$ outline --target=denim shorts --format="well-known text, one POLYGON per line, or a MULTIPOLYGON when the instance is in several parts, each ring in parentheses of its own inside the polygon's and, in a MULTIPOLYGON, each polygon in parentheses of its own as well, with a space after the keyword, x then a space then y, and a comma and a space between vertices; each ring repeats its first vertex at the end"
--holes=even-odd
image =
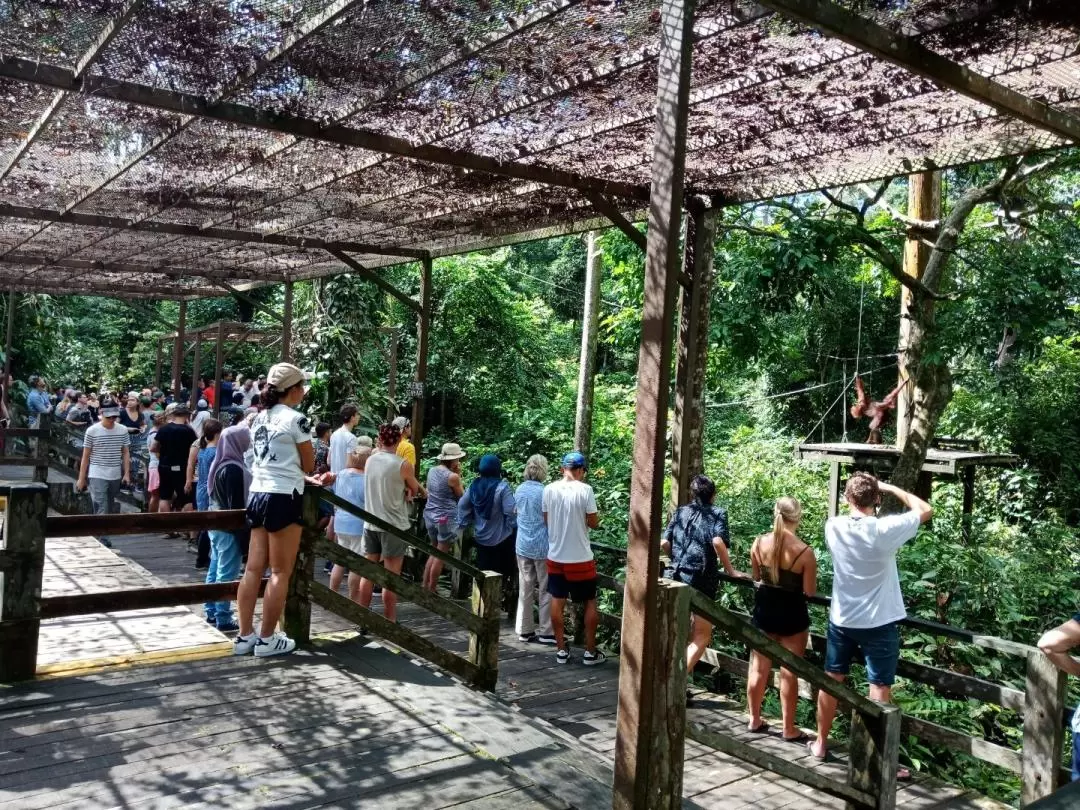
POLYGON ((892 686, 895 680, 899 656, 900 640, 898 626, 896 622, 874 628, 846 628, 835 625, 830 621, 828 626, 825 670, 830 673, 848 675, 852 662, 860 651, 865 659, 868 682, 880 686, 892 686))

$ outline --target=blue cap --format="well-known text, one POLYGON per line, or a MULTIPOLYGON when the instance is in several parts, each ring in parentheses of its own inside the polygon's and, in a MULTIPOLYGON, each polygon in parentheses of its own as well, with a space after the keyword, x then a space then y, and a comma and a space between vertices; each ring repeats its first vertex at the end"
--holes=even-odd
POLYGON ((588 468, 587 461, 582 453, 575 451, 566 454, 563 458, 561 464, 562 468, 571 469, 581 468, 587 470, 588 468))

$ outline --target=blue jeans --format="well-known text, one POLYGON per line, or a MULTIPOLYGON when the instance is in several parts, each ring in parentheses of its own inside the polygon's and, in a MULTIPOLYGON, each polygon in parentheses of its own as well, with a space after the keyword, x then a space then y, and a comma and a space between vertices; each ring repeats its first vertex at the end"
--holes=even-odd
POLYGON ((891 687, 895 680, 899 657, 900 641, 897 622, 874 628, 857 629, 840 627, 830 621, 828 625, 825 670, 830 673, 848 675, 853 659, 861 652, 864 658, 868 681, 872 684, 891 687))
MULTIPOLYGON (((241 554, 236 537, 230 532, 218 530, 209 530, 211 549, 210 560, 205 583, 228 582, 238 579, 241 568, 241 554)), ((206 619, 213 619, 217 627, 233 623, 232 605, 229 600, 205 603, 206 619)))

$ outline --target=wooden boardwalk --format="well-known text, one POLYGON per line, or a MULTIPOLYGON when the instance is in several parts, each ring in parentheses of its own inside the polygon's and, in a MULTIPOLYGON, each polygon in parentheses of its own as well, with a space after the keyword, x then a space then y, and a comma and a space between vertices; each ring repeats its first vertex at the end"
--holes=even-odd
MULTIPOLYGON (((130 710, 117 692, 109 692, 110 712, 176 712, 226 737, 224 762, 266 762, 271 771, 289 765, 281 785, 304 786, 302 800, 274 781, 262 796, 251 793, 240 806, 352 806, 342 786, 353 779, 359 796, 369 784, 380 806, 447 806, 411 781, 372 776, 383 768, 417 769, 415 779, 426 784, 425 768, 441 774, 438 758, 418 764, 399 752, 400 742, 368 753, 365 745, 378 745, 364 707, 400 697, 402 714, 420 712, 425 720, 453 729, 493 726, 483 745, 464 733, 478 748, 460 751, 448 740, 431 741, 436 751, 459 762, 433 780, 449 779, 459 803, 467 807, 609 807, 617 700, 618 657, 598 667, 583 667, 578 649, 569 665, 556 664, 553 648, 518 643, 510 622, 503 619, 498 688, 492 696, 476 694, 403 655, 365 644, 349 622, 314 607, 313 630, 321 636, 316 652, 296 655, 286 662, 238 662, 230 659, 74 680, 76 684, 117 683, 115 689, 137 695, 130 710), (127 677, 168 684, 175 678, 210 679, 209 694, 232 703, 233 690, 253 672, 281 673, 306 672, 302 693, 290 696, 275 710, 230 720, 219 712, 174 707, 149 685, 124 685, 127 677), (516 724, 546 738, 558 761, 546 761, 547 771, 525 771, 538 757, 532 747, 512 754, 497 754, 500 723, 516 724), (291 716, 303 705, 304 729, 319 729, 307 741, 298 730, 280 750, 266 741, 302 718, 291 716), (454 775, 456 767, 485 775, 474 777, 493 792, 479 796, 457 787, 472 782, 454 775), (501 755, 517 776, 485 771, 472 759, 501 755), (247 745, 260 752, 268 745, 289 755, 248 756, 247 745), (330 740, 350 740, 345 759, 339 758, 330 740), (553 795, 543 787, 551 778, 560 784, 553 795), (416 690, 416 680, 439 688, 416 690), (362 714, 353 717, 354 698, 362 714), (238 721, 243 730, 228 731, 238 721), (369 761, 367 768, 351 763, 369 761)), ((684 806, 701 810, 721 810, 841 808, 840 801, 689 740, 686 744, 684 806)), ((182 771, 164 798, 179 790, 192 798, 178 803, 186 807, 223 801, 243 783, 188 763, 163 758, 189 750, 166 733, 159 751, 138 754, 139 767, 121 751, 103 767, 144 768, 151 775, 137 780, 150 807, 174 807, 173 799, 149 797, 169 781, 160 775, 173 767, 182 771)), ((690 720, 796 762, 844 777, 845 762, 813 763, 805 747, 786 743, 774 734, 749 734, 739 706, 720 696, 702 692, 689 712, 690 720)), ((155 536, 115 537, 116 552, 149 584, 193 582, 203 579, 183 542, 155 536)), ((929 779, 902 784, 896 805, 904 810, 971 810, 1004 806, 929 779)), ((465 632, 411 604, 400 606, 400 622, 459 654, 468 648, 465 632)), ((103 799, 83 806, 126 806, 145 802, 101 786, 116 777, 99 769, 90 781, 103 799)), ((64 686, 55 697, 43 698, 43 711, 56 712, 68 722, 64 686)), ((261 778, 250 764, 222 766, 232 775, 253 773, 256 785, 261 778)), ((244 685, 235 701, 256 705, 251 691, 262 687, 244 685)), ((12 807, 45 806, 19 795, 12 807)), ((22 734, 48 733, 49 726, 31 724, 22 734)), ((0 696, 0 724, 7 724, 9 706, 0 696)), ((0 785, 5 785, 4 756, 0 753, 0 785)), ((96 720, 111 729, 112 715, 96 720)), ((27 706, 28 698, 20 695, 15 706, 27 706)), ((33 711, 25 717, 36 722, 41 719, 33 711)), ((395 716, 389 726, 408 721, 395 716)), ((208 747, 199 750, 212 761, 208 747)))

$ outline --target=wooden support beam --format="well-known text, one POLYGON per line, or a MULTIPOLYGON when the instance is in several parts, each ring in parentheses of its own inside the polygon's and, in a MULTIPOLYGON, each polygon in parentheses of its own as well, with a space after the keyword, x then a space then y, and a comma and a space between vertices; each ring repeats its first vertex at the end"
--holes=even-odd
POLYGON ((584 195, 598 212, 609 219, 613 225, 617 228, 644 253, 646 249, 647 238, 645 233, 639 230, 627 219, 613 202, 604 196, 593 192, 583 192, 584 195))
POLYGON ((424 432, 424 421, 426 401, 426 381, 429 353, 429 336, 431 324, 432 292, 432 259, 426 258, 421 261, 421 276, 420 305, 417 329, 417 363, 414 384, 418 387, 413 392, 413 408, 411 422, 411 440, 417 449, 418 459, 423 457, 422 445, 424 432))
POLYGON ((1056 791, 1058 770, 1062 759, 1064 732, 1061 721, 1065 705, 1067 675, 1040 651, 1033 651, 1027 657, 1022 752, 1021 795, 1021 808, 1047 796, 1056 791))
POLYGON ((712 286, 716 212, 695 206, 687 213, 684 243, 683 274, 689 279, 689 287, 680 284, 680 295, 675 395, 673 418, 672 481, 671 503, 676 506, 689 502, 689 484, 694 476, 704 471, 703 447, 704 417, 704 385, 709 333, 709 304, 712 286))
POLYGON ((647 236, 644 298, 639 359, 622 638, 613 799, 615 810, 647 810, 652 797, 666 793, 675 802, 681 794, 681 773, 676 782, 672 770, 663 771, 674 781, 659 785, 656 757, 672 755, 661 748, 661 725, 669 707, 656 704, 656 679, 662 668, 658 622, 659 538, 663 530, 662 502, 666 470, 665 461, 668 393, 671 371, 672 334, 684 176, 694 10, 693 0, 663 0, 660 7, 658 84, 647 236))
POLYGON ((292 362, 292 356, 293 301, 293 282, 285 282, 284 289, 284 298, 282 316, 282 334, 281 357, 283 362, 292 362))
MULTIPOLYGON (((41 618, 48 619, 131 610, 141 610, 235 599, 239 581, 231 581, 206 584, 173 585, 103 592, 68 594, 43 598, 41 602, 41 618)), ((264 592, 267 580, 261 580, 259 596, 264 592)))
POLYGON ((365 267, 343 251, 337 250, 329 250, 331 254, 340 261, 345 264, 363 279, 371 282, 384 292, 389 294, 417 313, 422 311, 422 304, 418 303, 374 272, 365 267))
POLYGON ((894 810, 896 803, 897 770, 900 744, 902 713, 896 705, 885 705, 880 717, 870 718, 853 709, 851 716, 851 737, 848 748, 848 787, 869 794, 875 798, 869 805, 862 801, 848 801, 846 810, 894 810))
POLYGON ((155 365, 154 388, 160 391, 161 385, 161 377, 163 358, 162 338, 158 338, 156 341, 156 358, 155 365))
MULTIPOLYGON (((406 248, 392 248, 348 241, 342 242, 280 234, 272 234, 215 227, 202 227, 147 219, 133 220, 122 217, 80 213, 2 203, 0 207, 0 217, 14 218, 67 224, 87 227, 172 235, 203 239, 286 246, 304 250, 319 250, 336 249, 362 254, 371 254, 420 259, 427 251, 406 248)), ((0 54, 0 64, 5 60, 0 54)))
POLYGON ((185 351, 185 335, 187 311, 187 305, 186 301, 180 301, 176 336, 174 346, 172 383, 174 401, 176 401, 182 389, 182 376, 185 351))
POLYGON ((215 418, 219 418, 222 405, 221 398, 221 384, 224 368, 224 344, 226 339, 225 330, 225 326, 223 322, 219 322, 217 330, 217 334, 215 342, 215 372, 213 385, 214 409, 213 408, 215 418))
POLYGON ((1080 141, 1080 118, 1024 95, 995 80, 986 77, 931 50, 912 37, 895 32, 830 0, 761 0, 761 5, 809 25, 920 76, 924 76, 942 86, 1038 128, 1052 133, 1068 141, 1080 141))
POLYGON ((318 528, 320 491, 317 487, 305 487, 302 500, 302 513, 303 527, 300 540, 297 558, 290 581, 282 621, 285 632, 299 644, 306 644, 310 641, 311 627, 311 598, 310 587, 314 582, 315 546, 322 535, 318 528))
POLYGON ((574 444, 575 449, 588 456, 591 445, 591 440, 597 345, 598 338, 600 293, 603 259, 598 242, 599 234, 595 231, 588 233, 588 242, 586 266, 585 295, 582 318, 582 331, 575 419, 574 444))
POLYGON ((364 129, 340 125, 326 125, 319 121, 280 111, 272 111, 232 102, 214 100, 194 95, 93 74, 77 77, 70 69, 4 53, 0 58, 0 77, 22 82, 101 97, 138 106, 208 119, 243 127, 291 135, 305 139, 371 151, 524 180, 642 200, 648 199, 648 189, 636 185, 585 176, 551 167, 481 156, 467 151, 429 144, 416 144, 406 139, 364 129))
POLYGON ((184 532, 216 529, 228 531, 239 530, 245 526, 244 509, 204 512, 130 513, 100 515, 81 514, 73 515, 50 515, 46 522, 46 537, 109 536, 127 534, 153 534, 178 531, 184 532))
POLYGON ((41 595, 45 547, 45 522, 48 509, 48 486, 42 483, 11 486, 7 494, 7 505, 3 525, 3 550, 18 555, 15 564, 3 572, 3 587, 0 593, 0 683, 31 679, 35 674, 41 613, 41 595))
POLYGON ((503 576, 495 572, 485 572, 485 578, 480 581, 474 581, 471 606, 473 614, 482 619, 483 629, 469 632, 469 643, 468 660, 477 667, 478 671, 473 682, 476 687, 488 691, 493 691, 496 687, 498 676, 500 618, 503 576))
POLYGON ((9 381, 11 375, 12 363, 14 326, 18 294, 13 290, 9 290, 7 297, 6 327, 4 349, 3 376, 0 382, 2 386, 2 393, 6 406, 11 407, 11 395, 9 381))
POLYGON ((198 393, 198 385, 197 381, 201 378, 202 356, 202 339, 201 332, 195 332, 193 364, 192 381, 189 397, 189 407, 193 410, 197 407, 198 393))

